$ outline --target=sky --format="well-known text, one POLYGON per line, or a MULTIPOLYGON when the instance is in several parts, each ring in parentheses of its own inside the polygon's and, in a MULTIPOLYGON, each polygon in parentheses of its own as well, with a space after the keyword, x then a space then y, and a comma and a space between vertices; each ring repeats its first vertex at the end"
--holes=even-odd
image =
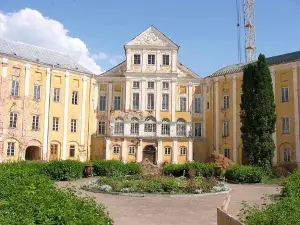
MULTIPOLYGON (((177 0, 48 0, 0 0, 0 37, 36 45, 67 53, 93 72, 98 74, 108 70, 125 59, 124 45, 144 30, 153 25, 180 46, 179 53, 179 61, 204 78, 224 66, 238 63, 237 18, 236 1, 241 5, 243 0, 191 0, 187 1, 177 0)), ((263 52, 267 57, 300 50, 300 0, 255 0, 256 39, 257 55, 263 52)), ((241 27, 241 46, 244 47, 244 34, 243 27, 241 27)), ((240 18, 243 25, 241 12, 240 18)))

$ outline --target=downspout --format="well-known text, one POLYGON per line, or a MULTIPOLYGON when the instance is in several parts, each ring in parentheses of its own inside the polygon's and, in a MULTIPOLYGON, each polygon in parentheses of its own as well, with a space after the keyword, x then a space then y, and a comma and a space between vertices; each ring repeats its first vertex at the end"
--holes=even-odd
POLYGON ((90 88, 89 95, 88 114, 88 128, 87 143, 87 159, 90 160, 89 153, 90 152, 89 149, 90 148, 89 143, 91 137, 90 136, 90 112, 91 98, 92 82, 93 77, 94 79, 94 75, 92 75, 92 78, 90 80, 90 88))

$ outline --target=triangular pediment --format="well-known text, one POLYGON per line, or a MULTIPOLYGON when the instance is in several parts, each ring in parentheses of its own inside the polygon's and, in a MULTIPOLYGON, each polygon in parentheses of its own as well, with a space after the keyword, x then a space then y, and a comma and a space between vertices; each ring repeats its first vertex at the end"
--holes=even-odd
POLYGON ((100 76, 105 77, 125 77, 126 67, 126 61, 123 61, 123 62, 119 64, 111 69, 101 74, 100 76))
POLYGON ((153 26, 151 26, 143 32, 130 41, 126 46, 152 46, 169 47, 178 48, 178 45, 177 45, 170 39, 160 31, 156 28, 153 26))
POLYGON ((177 65, 177 67, 178 77, 183 78, 201 78, 200 76, 191 70, 189 68, 178 62, 177 65))

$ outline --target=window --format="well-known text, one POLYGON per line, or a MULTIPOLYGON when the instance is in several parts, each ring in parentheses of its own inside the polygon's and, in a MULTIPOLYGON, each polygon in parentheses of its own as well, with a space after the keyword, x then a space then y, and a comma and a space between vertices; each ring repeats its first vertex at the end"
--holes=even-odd
POLYGON ((60 102, 60 88, 54 88, 54 102, 60 102))
POLYGON ((151 54, 149 55, 148 56, 148 64, 150 65, 154 65, 155 63, 155 55, 151 54))
POLYGON ((7 156, 14 156, 15 154, 15 142, 8 142, 7 152, 7 156))
POLYGON ((168 147, 165 147, 164 151, 165 150, 164 154, 166 155, 170 155, 171 153, 171 147, 167 146, 168 147))
POLYGON ((56 144, 50 144, 50 153, 53 155, 57 155, 58 147, 58 145, 56 144))
POLYGON ((39 115, 33 115, 32 126, 32 130, 39 130, 40 129, 39 125, 40 117, 39 115))
POLYGON ((139 120, 136 118, 132 118, 131 121, 131 128, 130 130, 131 134, 139 134, 139 120))
POLYGON ((139 89, 140 85, 140 82, 138 81, 133 81, 133 89, 139 89))
POLYGON ((98 133, 101 135, 105 135, 106 132, 105 121, 99 121, 98 124, 98 133))
POLYGON ((285 134, 289 134, 290 132, 290 119, 287 117, 283 117, 282 120, 282 133, 285 134))
POLYGON ((120 110, 121 101, 120 103, 121 100, 121 97, 119 96, 115 96, 114 99, 114 110, 120 110))
POLYGON ((129 146, 129 154, 134 155, 135 153, 135 146, 129 146))
POLYGON ((72 104, 74 105, 78 105, 78 92, 77 91, 73 91, 72 94, 72 104))
POLYGON ((114 129, 115 127, 114 132, 115 134, 119 135, 123 135, 124 131, 124 120, 122 118, 118 117, 115 122, 114 129))
POLYGON ((118 146, 113 146, 113 153, 115 154, 119 154, 120 150, 120 147, 118 146))
POLYGON ((149 81, 148 84, 148 89, 154 89, 154 82, 153 81, 149 81))
POLYGON ((169 94, 162 94, 162 110, 169 110, 169 94))
POLYGON ((186 147, 180 147, 180 155, 186 155, 186 147))
POLYGON ((134 54, 134 64, 136 65, 140 65, 141 63, 141 58, 140 54, 134 54))
POLYGON ((153 110, 154 108, 154 94, 152 93, 148 93, 147 98, 147 109, 149 110, 153 110))
POLYGON ((17 117, 18 117, 17 113, 13 112, 11 112, 10 115, 10 120, 9 127, 12 128, 16 128, 17 122, 17 117))
POLYGON ((224 109, 228 109, 229 107, 229 96, 228 95, 224 95, 223 98, 223 107, 224 109))
POLYGON ((161 134, 164 135, 170 135, 170 120, 165 118, 162 120, 161 134))
POLYGON ((11 84, 11 96, 19 96, 19 82, 15 80, 13 80, 11 84))
POLYGON ((288 87, 282 87, 281 90, 281 102, 288 102, 289 100, 289 91, 288 87))
POLYGON ((230 159, 230 149, 226 148, 224 150, 224 156, 230 159))
POLYGON ((75 119, 71 119, 71 132, 73 133, 77 132, 77 120, 75 119))
POLYGON ((197 137, 201 137, 202 135, 202 124, 200 123, 195 123, 195 136, 197 137))
POLYGON ((69 152, 69 156, 71 157, 75 157, 76 146, 74 145, 70 145, 69 152))
POLYGON ((133 101, 132 106, 133 110, 139 110, 139 93, 133 93, 133 101))
POLYGON ((106 109, 106 96, 100 96, 100 101, 99 110, 101 111, 105 111, 106 109))
POLYGON ((181 112, 185 112, 186 110, 186 97, 180 97, 180 110, 181 112))
POLYGON ((40 95, 41 87, 40 85, 34 85, 34 100, 39 100, 40 99, 40 95))
POLYGON ((225 137, 229 136, 229 121, 223 121, 223 137, 225 137))
POLYGON ((53 126, 52 130, 55 131, 59 131, 59 118, 57 117, 53 117, 53 126))
POLYGON ((292 157, 291 149, 289 148, 284 148, 283 151, 283 161, 286 162, 290 162, 292 157))
POLYGON ((165 90, 168 90, 169 88, 169 82, 162 82, 163 86, 164 91, 165 90))
POLYGON ((163 65, 165 66, 170 64, 169 61, 169 55, 163 55, 163 65))
POLYGON ((156 132, 156 121, 154 117, 150 116, 146 118, 145 123, 145 132, 156 132))
POLYGON ((200 97, 196 97, 198 98, 195 98, 195 113, 201 113, 202 111, 202 106, 201 108, 202 104, 202 99, 200 97))
POLYGON ((177 136, 186 136, 186 121, 183 119, 178 119, 177 122, 176 130, 177 132, 177 136))
POLYGON ((210 106, 209 102, 207 102, 207 110, 209 110, 210 106))

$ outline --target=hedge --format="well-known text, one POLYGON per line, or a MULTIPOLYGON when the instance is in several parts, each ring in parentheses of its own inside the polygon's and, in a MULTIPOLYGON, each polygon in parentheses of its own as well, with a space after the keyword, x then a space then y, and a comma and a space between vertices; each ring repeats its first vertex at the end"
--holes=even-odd
POLYGON ((183 164, 168 164, 164 166, 163 171, 164 175, 171 175, 175 177, 186 176, 188 172, 189 167, 191 167, 195 169, 196 170, 196 174, 197 176, 210 177, 214 176, 214 170, 215 164, 213 163, 192 162, 191 162, 183 164))
POLYGON ((263 176, 263 172, 258 168, 253 166, 233 165, 226 170, 225 174, 225 178, 230 181, 241 183, 257 183, 261 182, 263 176))

